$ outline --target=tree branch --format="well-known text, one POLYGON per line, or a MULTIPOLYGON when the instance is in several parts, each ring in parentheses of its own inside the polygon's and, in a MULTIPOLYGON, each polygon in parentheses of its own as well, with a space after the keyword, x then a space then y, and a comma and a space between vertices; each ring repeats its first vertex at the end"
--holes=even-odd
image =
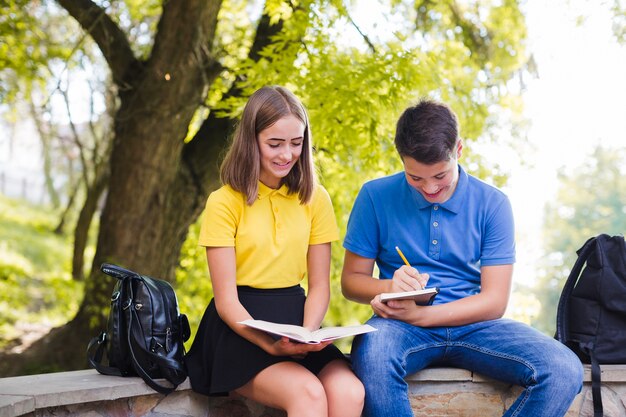
POLYGON ((369 38, 360 28, 352 18, 348 11, 346 9, 345 14, 347 18, 351 24, 357 31, 361 36, 370 49, 372 53, 376 54, 376 48, 369 38))
POLYGON ((174 1, 164 2, 162 14, 158 24, 150 62, 154 67, 173 66, 178 66, 189 60, 189 50, 193 53, 197 61, 204 67, 210 65, 213 61, 209 48, 203 46, 212 45, 215 37, 219 11, 223 0, 187 0, 182 2, 174 1), (194 40, 202 43, 192 44, 194 40))
MULTIPOLYGON (((211 178, 219 178, 219 165, 215 156, 221 152, 228 142, 228 136, 231 132, 235 123, 234 119, 216 117, 214 112, 211 112, 191 141, 185 145, 183 152, 183 160, 188 167, 199 195, 204 195, 204 191, 211 178)), ((283 20, 271 25, 269 15, 264 13, 259 21, 253 42, 248 54, 249 60, 258 61, 261 57, 260 52, 272 42, 272 38, 283 29, 283 20)), ((222 98, 235 97, 242 93, 236 80, 222 98)))
POLYGON ((138 64, 138 60, 136 59, 125 34, 107 14, 104 9, 100 7, 91 0, 56 0, 60 5, 69 12, 69 13, 93 39, 95 41, 107 62, 112 73, 114 82, 123 88, 128 86, 125 79, 128 69, 138 64))

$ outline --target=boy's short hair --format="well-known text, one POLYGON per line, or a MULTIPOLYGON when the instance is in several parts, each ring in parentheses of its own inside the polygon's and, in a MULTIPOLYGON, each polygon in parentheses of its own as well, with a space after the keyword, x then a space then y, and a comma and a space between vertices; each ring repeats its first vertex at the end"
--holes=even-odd
POLYGON ((432 100, 422 99, 417 105, 407 108, 400 117, 396 125, 395 146, 401 157, 410 157, 421 163, 429 165, 448 160, 454 155, 454 150, 458 140, 458 123, 456 115, 447 105, 432 100))

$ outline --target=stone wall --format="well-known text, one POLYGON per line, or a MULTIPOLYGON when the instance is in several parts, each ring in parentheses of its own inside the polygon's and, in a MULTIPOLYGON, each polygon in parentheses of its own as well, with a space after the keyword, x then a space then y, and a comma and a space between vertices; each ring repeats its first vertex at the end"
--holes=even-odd
MULTIPOLYGON (((25 416, 29 417, 76 416, 99 417, 143 416, 150 417, 285 417, 285 412, 265 407, 237 396, 209 398, 191 392, 188 381, 180 385, 175 392, 167 396, 157 394, 139 378, 125 378, 100 375, 94 370, 77 371, 0 379, 0 417, 25 416)), ((412 405, 415 416, 497 417, 501 415, 520 393, 521 388, 488 379, 464 370, 448 368, 436 368, 422 371, 408 377, 412 405)), ((602 373, 605 417, 626 417, 626 365, 605 365, 602 373)), ((590 373, 587 367, 585 375, 585 386, 568 411, 567 417, 593 417, 590 384, 590 373)))

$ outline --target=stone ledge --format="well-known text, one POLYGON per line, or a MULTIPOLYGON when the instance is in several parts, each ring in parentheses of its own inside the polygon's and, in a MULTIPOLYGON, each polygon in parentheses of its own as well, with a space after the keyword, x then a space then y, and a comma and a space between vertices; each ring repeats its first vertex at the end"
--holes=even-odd
MULTIPOLYGON (((408 376, 406 380, 410 382, 414 381, 416 382, 420 381, 443 382, 459 381, 474 382, 494 382, 495 380, 491 379, 464 369, 450 368, 429 368, 408 376)), ((603 383, 618 382, 622 382, 626 383, 626 365, 601 365, 601 378, 603 383)), ((584 365, 584 382, 591 382, 591 370, 590 365, 584 365)))
POLYGON ((22 415, 30 412, 35 410, 35 402, 34 397, 30 396, 20 396, 8 395, 0 394, 0 417, 10 417, 22 415))
MULTIPOLYGON (((0 417, 12 417, 27 415, 38 417, 56 415, 61 416, 86 415, 96 415, 193 416, 205 417, 233 415, 248 416, 285 416, 282 412, 264 407, 236 396, 209 399, 191 391, 188 380, 179 386, 175 392, 166 397, 156 393, 138 377, 118 377, 101 375, 94 370, 77 371, 7 378, 0 379, 0 417)), ((519 387, 512 387, 466 370, 450 368, 430 368, 407 377, 413 406, 416 416, 437 414, 442 416, 455 415, 450 409, 469 411, 465 415, 501 415, 504 408, 509 406, 519 392, 519 387), (480 410, 474 408, 482 402, 480 410)), ((604 365, 602 370, 603 392, 607 391, 605 411, 623 407, 622 399, 626 397, 626 365, 604 365)), ((585 387, 573 405, 567 416, 578 416, 593 415, 586 412, 590 398, 590 368, 585 366, 585 387)))

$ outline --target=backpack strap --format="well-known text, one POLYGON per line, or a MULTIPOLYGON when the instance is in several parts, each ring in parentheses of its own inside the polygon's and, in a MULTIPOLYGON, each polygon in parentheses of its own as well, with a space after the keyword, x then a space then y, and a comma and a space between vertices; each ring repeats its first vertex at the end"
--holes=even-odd
POLYGON ((115 278, 122 280, 128 276, 138 275, 137 273, 127 269, 121 267, 117 265, 107 263, 103 263, 100 268, 102 272, 115 278))
POLYGON ((603 234, 598 236, 588 239, 582 247, 576 252, 578 257, 565 283, 559 299, 556 322, 557 326, 556 333, 556 339, 565 345, 569 338, 569 299, 576 283, 580 275, 583 266, 589 257, 595 246, 596 240, 603 238, 603 234))
POLYGON ((102 362, 103 354, 105 350, 107 342, 107 332, 102 332, 99 336, 93 337, 88 345, 87 352, 88 360, 91 366, 96 369, 100 373, 105 375, 124 376, 121 371, 117 368, 103 365, 102 362))
MULTIPOLYGON (((132 340, 132 332, 133 322, 137 319, 135 310, 131 308, 130 311, 130 319, 127 325, 127 336, 128 346, 131 356, 134 368, 146 383, 148 385, 156 391, 166 395, 176 390, 177 384, 172 384, 172 386, 161 385, 146 372, 138 361, 134 352, 132 340)), ((176 361, 169 359, 149 351, 145 353, 150 355, 151 359, 161 367, 170 368, 181 373, 185 371, 181 364, 176 361)))
POLYGON ((593 405, 594 411, 594 417, 604 417, 603 408, 601 392, 601 369, 598 361, 594 353, 593 347, 593 343, 584 343, 581 347, 584 352, 590 357, 591 361, 592 392, 593 405))

